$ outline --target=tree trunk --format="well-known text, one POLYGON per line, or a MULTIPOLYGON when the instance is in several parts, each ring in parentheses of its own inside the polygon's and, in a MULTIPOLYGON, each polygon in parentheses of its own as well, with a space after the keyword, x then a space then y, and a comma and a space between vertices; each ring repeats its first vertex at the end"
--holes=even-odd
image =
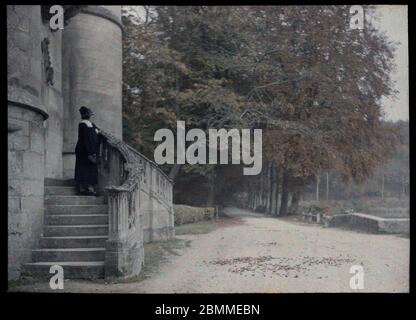
POLYGON ((261 172, 260 177, 260 182, 259 197, 260 202, 258 208, 258 212, 265 213, 266 213, 267 201, 267 167, 261 172))
POLYGON ((268 163, 267 170, 267 195, 266 212, 267 214, 271 214, 271 202, 272 196, 271 192, 272 186, 272 168, 271 163, 268 163))
POLYGON ((277 204, 276 189, 277 180, 276 179, 276 169, 273 165, 271 168, 271 183, 270 198, 271 196, 270 203, 270 214, 275 216, 277 204))
POLYGON ((279 216, 287 216, 288 212, 288 208, 289 192, 288 188, 289 172, 286 170, 285 170, 283 175, 282 188, 282 193, 280 210, 279 216))
POLYGON ((261 186, 260 184, 259 189, 256 194, 256 200, 257 198, 255 210, 256 212, 261 211, 261 205, 262 199, 261 194, 262 196, 261 191, 261 186))
POLYGON ((319 194, 320 180, 320 176, 318 173, 316 176, 316 201, 319 201, 319 194))
POLYGON ((290 208, 290 210, 289 210, 291 214, 298 214, 299 212, 299 205, 301 194, 299 190, 297 190, 293 193, 292 198, 292 200, 290 208))
POLYGON ((381 196, 383 200, 384 198, 384 194, 385 180, 385 176, 383 171, 382 177, 382 181, 381 192, 381 196))
POLYGON ((266 202, 266 191, 267 193, 266 186, 266 180, 267 176, 266 174, 267 168, 266 168, 262 170, 261 175, 261 202, 262 210, 260 210, 264 213, 265 212, 266 202))
POLYGON ((268 194, 267 186, 267 182, 268 178, 267 173, 267 165, 265 169, 265 170, 262 171, 262 209, 263 213, 266 213, 267 205, 267 192, 268 194))
POLYGON ((250 184, 248 182, 247 185, 247 208, 250 209, 251 209, 251 203, 252 199, 251 192, 250 184))
POLYGON ((251 186, 250 188, 250 196, 251 198, 250 207, 253 211, 255 207, 255 192, 253 188, 251 186))
POLYGON ((276 187, 274 196, 275 198, 275 207, 274 212, 273 214, 277 216, 279 215, 279 172, 278 168, 275 168, 275 173, 276 181, 275 183, 276 187))
POLYGON ((215 187, 214 183, 210 183, 208 189, 208 193, 206 205, 208 207, 213 207, 215 203, 215 187))
POLYGON ((257 204, 255 210, 258 212, 262 211, 261 210, 262 203, 263 199, 263 174, 262 172, 259 176, 259 182, 257 194, 257 204))
POLYGON ((326 200, 329 200, 329 174, 330 173, 326 172, 326 200))
POLYGON ((206 206, 209 207, 214 207, 215 203, 215 177, 214 173, 210 173, 208 177, 208 192, 206 206))
POLYGON ((248 198, 248 208, 251 209, 252 209, 252 206, 253 198, 250 192, 249 191, 248 198))

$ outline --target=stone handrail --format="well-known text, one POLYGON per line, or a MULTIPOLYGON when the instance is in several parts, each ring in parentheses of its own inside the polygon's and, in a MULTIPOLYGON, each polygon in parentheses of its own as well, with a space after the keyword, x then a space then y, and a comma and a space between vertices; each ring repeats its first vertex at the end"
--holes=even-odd
MULTIPOLYGON (((124 277, 136 274, 140 271, 143 260, 143 232, 149 233, 149 227, 151 233, 154 226, 149 224, 151 220, 150 216, 163 214, 171 213, 170 221, 173 220, 172 197, 172 182, 155 163, 148 159, 126 143, 105 132, 101 132, 101 138, 98 169, 99 177, 99 192, 106 195, 108 204, 108 239, 106 243, 106 256, 105 269, 106 277, 120 276, 124 277), (153 206, 149 202, 154 201, 166 208, 159 212, 158 205, 153 206), (149 206, 153 208, 153 212, 149 211, 149 206)), ((173 222, 169 222, 169 224, 173 227, 173 222)))
POLYGON ((134 220, 134 194, 135 189, 137 189, 139 183, 141 168, 139 164, 135 164, 133 154, 125 145, 122 141, 109 134, 102 131, 101 135, 103 139, 100 148, 100 163, 99 170, 101 174, 100 177, 105 179, 101 179, 101 190, 104 188, 108 197, 109 217, 109 239, 116 239, 122 236, 129 228, 129 220, 134 220), (119 186, 108 182, 114 182, 115 174, 120 175, 119 186), (118 158, 112 165, 110 157, 114 156, 114 152, 118 153, 118 158), (106 179, 104 172, 108 173, 106 179), (102 168, 107 167, 107 172, 102 168))
POLYGON ((167 190, 168 192, 161 192, 162 190, 166 190, 167 185, 173 186, 173 181, 169 178, 167 174, 165 174, 155 162, 147 158, 147 157, 140 153, 132 147, 127 144, 125 145, 129 150, 135 154, 136 160, 141 165, 142 169, 142 179, 146 174, 146 166, 148 165, 152 167, 157 174, 157 178, 155 183, 159 183, 159 186, 153 186, 153 196, 158 198, 160 201, 169 206, 172 205, 172 197, 171 188, 167 190))
MULTIPOLYGON (((123 169, 127 175, 127 178, 124 182, 123 180, 121 185, 117 186, 112 185, 105 188, 109 191, 120 192, 132 192, 139 182, 141 171, 142 173, 143 168, 137 160, 137 156, 134 149, 129 146, 109 133, 101 132, 101 136, 103 137, 101 147, 101 154, 105 149, 105 145, 106 143, 120 153, 124 165, 123 169)), ((104 153, 99 156, 103 160, 104 153)))
POLYGON ((142 227, 140 222, 139 199, 140 178, 143 168, 137 160, 137 156, 130 150, 124 142, 105 132, 101 132, 100 138, 101 138, 98 170, 99 174, 99 191, 107 196, 108 208, 108 239, 106 243, 105 268, 105 273, 106 277, 123 277, 133 275, 140 272, 143 259, 143 240, 142 227))

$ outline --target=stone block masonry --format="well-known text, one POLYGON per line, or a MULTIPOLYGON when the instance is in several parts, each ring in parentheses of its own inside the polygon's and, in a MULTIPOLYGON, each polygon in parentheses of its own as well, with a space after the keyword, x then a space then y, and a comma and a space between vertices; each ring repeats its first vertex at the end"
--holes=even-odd
POLYGON ((352 213, 350 214, 343 214, 335 215, 331 216, 325 220, 325 225, 328 227, 337 227, 350 229, 359 231, 363 232, 374 233, 401 234, 409 234, 410 230, 410 218, 383 218, 372 215, 365 214, 361 213, 352 213))
POLYGON ((45 135, 43 123, 44 117, 41 113, 9 103, 8 108, 8 186, 8 266, 9 278, 17 278, 20 274, 20 270, 23 263, 30 261, 31 257, 31 251, 38 243, 42 228, 43 222, 44 192, 44 143, 45 135))
POLYGON ((8 100, 8 280, 15 280, 28 271, 49 276, 48 270, 49 262, 60 261, 66 264, 67 275, 78 277, 126 276, 139 274, 143 260, 143 241, 167 240, 174 235, 174 223, 172 205, 172 183, 156 164, 137 153, 122 142, 122 27, 120 6, 81 6, 62 31, 52 32, 41 13, 47 8, 37 5, 7 5, 8 100), (99 184, 104 197, 109 197, 106 188, 120 187, 115 203, 111 214, 107 213, 106 205, 97 199, 88 200, 74 197, 75 187, 69 188, 68 180, 74 177, 75 147, 78 135, 79 109, 84 104, 95 111, 94 123, 104 132, 111 133, 116 139, 112 145, 113 153, 106 159, 114 165, 103 169, 109 179, 99 184), (144 165, 146 171, 141 176, 137 174, 139 162, 144 165), (108 224, 113 227, 111 234, 107 225, 107 214, 121 219, 112 219, 108 224), (82 261, 87 256, 98 261, 82 261), (132 177, 124 187, 126 177, 132 177), (107 233, 112 236, 106 244, 107 233), (45 182, 47 194, 45 198, 45 182), (68 260, 54 260, 64 258, 68 260))
POLYGON ((122 34, 120 12, 120 7, 94 6, 88 6, 72 19, 70 24, 63 30, 63 48, 62 52, 64 111, 63 174, 63 178, 72 178, 74 173, 74 153, 78 132, 79 107, 83 105, 90 107, 95 113, 93 120, 96 125, 107 132, 114 134, 118 138, 122 139, 122 34))

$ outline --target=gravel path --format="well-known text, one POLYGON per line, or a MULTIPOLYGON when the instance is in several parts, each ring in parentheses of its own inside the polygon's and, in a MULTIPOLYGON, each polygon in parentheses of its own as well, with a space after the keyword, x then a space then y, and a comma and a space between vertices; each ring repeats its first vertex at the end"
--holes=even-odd
MULTIPOLYGON (((162 263, 159 272, 149 279, 134 283, 107 284, 84 281, 65 281, 65 292, 126 292, 149 293, 221 293, 225 292, 238 293, 246 292, 271 293, 312 292, 408 292, 409 272, 409 239, 394 235, 376 235, 323 227, 284 219, 277 219, 234 208, 227 208, 225 213, 233 219, 225 219, 225 225, 207 234, 177 236, 181 239, 191 240, 190 246, 180 250, 179 256, 172 255, 168 262, 162 263), (349 271, 352 265, 362 265, 364 269, 364 290, 351 290, 349 284, 351 275, 349 271)), ((14 288, 20 291, 49 291, 47 283, 14 288)))

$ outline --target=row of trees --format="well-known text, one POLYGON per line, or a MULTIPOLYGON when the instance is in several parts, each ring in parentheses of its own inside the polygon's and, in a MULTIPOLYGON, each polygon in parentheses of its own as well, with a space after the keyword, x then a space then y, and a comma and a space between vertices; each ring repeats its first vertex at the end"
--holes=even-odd
POLYGON ((391 197, 408 197, 410 194, 410 180, 409 145, 409 121, 399 121, 391 124, 393 126, 399 131, 402 138, 402 143, 398 144, 394 154, 388 159, 377 167, 373 174, 366 182, 359 185, 355 184, 348 185, 348 187, 343 186, 341 183, 336 184, 336 179, 333 187, 340 189, 338 190, 334 189, 334 195, 339 197, 366 196, 373 196, 382 198, 391 197), (342 186, 344 192, 342 193, 342 186))
POLYGON ((290 182, 285 184, 284 177, 281 178, 282 189, 286 187, 288 191, 286 196, 284 190, 279 191, 279 185, 277 182, 279 178, 276 168, 271 167, 267 168, 254 184, 252 183, 248 185, 249 194, 248 201, 248 206, 253 209, 259 211, 277 215, 284 215, 290 213, 296 213, 299 209, 299 201, 301 198, 309 200, 344 200, 363 197, 375 197, 383 199, 387 197, 408 198, 410 194, 409 149, 409 121, 398 121, 396 122, 383 122, 383 126, 392 127, 394 131, 399 133, 401 140, 396 146, 393 154, 375 168, 372 175, 365 181, 356 181, 345 179, 342 173, 334 169, 318 173, 306 180, 301 181, 291 178, 290 182), (287 205, 288 201, 291 205, 288 209, 287 205))
MULTIPOLYGON (((244 177, 237 166, 183 166, 163 167, 175 181, 175 201, 210 205, 223 201, 232 193, 243 190, 248 191, 251 206, 265 206, 264 210, 276 214, 287 215, 289 192, 295 206, 303 187, 324 170, 337 169, 345 179, 366 180, 372 173, 373 169, 387 157, 398 143, 399 135, 394 127, 383 124, 380 100, 383 96, 394 96, 393 84, 390 76, 393 67, 394 44, 370 24, 366 23, 364 31, 349 30, 349 6, 249 6, 227 7, 185 6, 144 6, 142 18, 126 10, 124 17, 125 32, 124 43, 124 109, 125 139, 151 158, 155 147, 153 133, 160 128, 176 129, 176 120, 185 120, 188 128, 263 128, 263 173, 254 177, 244 177), (279 207, 277 200, 279 192, 282 196, 279 207)), ((365 7, 366 15, 373 15, 373 7, 365 7)))

